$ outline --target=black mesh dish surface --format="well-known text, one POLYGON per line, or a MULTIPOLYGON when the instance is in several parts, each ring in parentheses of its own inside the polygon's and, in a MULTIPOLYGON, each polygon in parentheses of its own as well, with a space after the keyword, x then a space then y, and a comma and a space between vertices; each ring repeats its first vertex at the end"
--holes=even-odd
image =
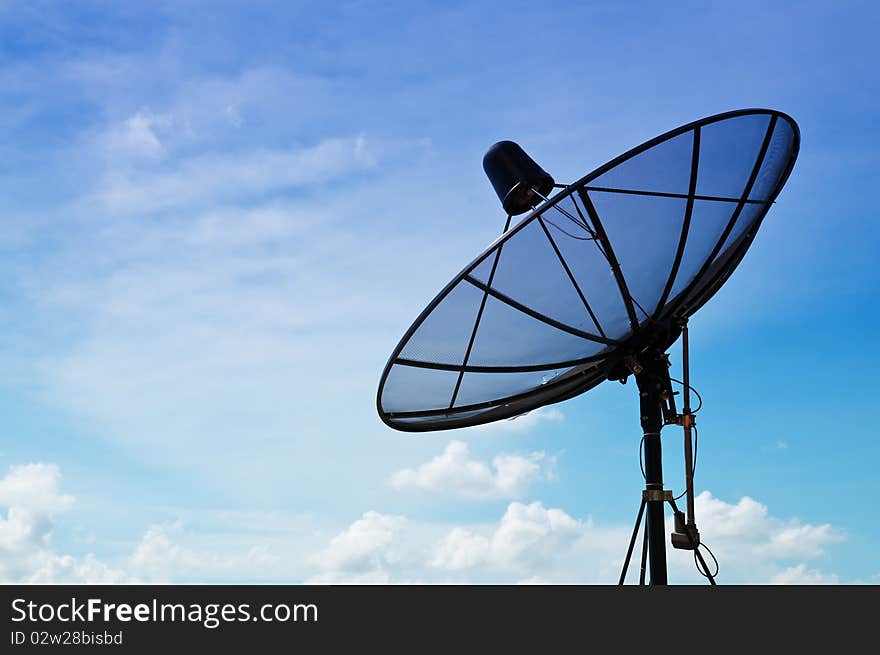
POLYGON ((509 228, 436 296, 404 335, 382 373, 377 399, 378 411, 385 424, 400 430, 421 431, 457 428, 509 418, 588 390, 606 379, 613 364, 653 331, 693 314, 723 283, 742 258, 761 222, 789 175, 798 152, 799 132, 794 120, 778 111, 753 109, 717 115, 683 126, 633 149, 568 186, 509 228))

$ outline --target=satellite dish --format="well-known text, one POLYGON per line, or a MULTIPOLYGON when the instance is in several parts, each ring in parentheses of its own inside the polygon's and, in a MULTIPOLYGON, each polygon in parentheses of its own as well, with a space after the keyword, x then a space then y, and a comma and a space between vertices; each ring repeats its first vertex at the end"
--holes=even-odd
MULTIPOLYGON (((561 186, 514 142, 502 141, 488 150, 483 165, 508 216, 503 234, 461 271, 424 309, 395 348, 381 376, 377 398, 378 415, 391 428, 407 431, 431 431, 465 427, 506 419, 580 394, 609 379, 624 381, 632 374, 640 387, 646 463, 648 528, 662 531, 663 494, 659 436, 661 426, 674 422, 685 425, 687 446, 692 422, 685 385, 685 415, 676 413, 665 352, 686 329, 687 321, 723 284, 742 259, 762 221, 791 172, 799 148, 799 130, 793 119, 777 110, 747 109, 712 116, 674 129, 627 152, 571 184, 561 186), (513 227, 512 216, 527 212, 513 227)), ((662 558, 651 545, 651 583, 665 583, 665 549, 662 558)), ((678 547, 700 544, 695 525, 679 533, 678 547)), ((688 526, 692 523, 692 493, 689 499, 688 526)))

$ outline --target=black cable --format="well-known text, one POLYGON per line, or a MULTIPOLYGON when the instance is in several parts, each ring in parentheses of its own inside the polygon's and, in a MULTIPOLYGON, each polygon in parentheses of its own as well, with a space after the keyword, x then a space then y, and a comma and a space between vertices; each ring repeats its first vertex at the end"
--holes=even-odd
POLYGON ((561 232, 571 238, 578 240, 594 240, 593 237, 585 237, 579 236, 572 234, 550 220, 549 218, 543 217, 544 221, 554 227, 561 232))
MULTIPOLYGON (((716 557, 709 547, 704 543, 700 543, 694 551, 694 560, 696 568, 700 574, 708 579, 714 579, 718 574, 720 570, 720 565, 716 557), (704 570, 701 566, 697 557, 697 550, 702 546, 709 554, 714 562, 715 572, 710 574, 708 567, 704 570)), ((693 425, 694 437, 694 447, 692 465, 692 474, 696 471, 699 435, 696 425, 693 425)), ((640 468, 643 478, 647 479, 643 461, 643 447, 646 435, 643 434, 639 446, 639 460, 640 468)), ((698 401, 698 405, 696 409, 691 410, 691 414, 696 414, 701 408, 703 404, 702 398, 698 391, 691 385, 687 385, 692 392, 697 396, 698 401)), ((680 494, 672 500, 678 500, 686 495, 687 489, 680 494)), ((685 386, 683 382, 674 378, 670 378, 672 382, 685 386)), ((662 434, 662 427, 666 427, 666 425, 661 427, 661 436, 662 434)))
POLYGON ((640 468, 644 479, 647 481, 647 478, 643 463, 643 446, 645 439, 644 433, 640 441, 639 448, 639 458, 640 468))
MULTIPOLYGON (((696 459, 697 452, 696 448, 697 438, 697 431, 696 426, 694 426, 695 440, 695 447, 693 455, 692 464, 692 476, 695 471, 697 458, 696 459)), ((684 491, 679 495, 674 497, 674 500, 679 500, 687 494, 687 486, 684 491)))
MULTIPOLYGON (((644 479, 647 480, 645 469, 644 471, 643 456, 643 446, 645 439, 645 435, 643 435, 640 441, 639 448, 639 457, 640 469, 644 479)), ((692 462, 692 472, 695 472, 696 468, 697 457, 698 431, 694 425, 695 443, 694 454, 692 462)), ((682 493, 674 497, 674 500, 678 500, 686 495, 687 491, 686 489, 682 493)), ((662 429, 661 431, 661 437, 662 435, 662 429)))
MULTIPOLYGON (((580 237, 572 234, 565 230, 551 220, 545 215, 538 218, 551 225, 564 234, 577 240, 589 240, 596 241, 595 235, 588 225, 582 223, 574 219, 569 213, 565 212, 559 208, 554 207, 574 224, 590 233, 591 237, 580 237)), ((537 207, 532 204, 532 210, 537 211, 537 207)))
MULTIPOLYGON (((698 431, 695 424, 693 425, 694 435, 694 449, 692 463, 692 473, 696 472, 698 445, 698 431)), ((698 405, 696 409, 691 410, 691 414, 696 415, 702 407, 703 403, 702 397, 696 389, 691 385, 687 385, 690 390, 695 394, 698 400, 698 405)), ((683 381, 674 378, 670 378, 671 381, 683 386, 685 386, 683 381)), ((678 500, 686 495, 687 489, 679 495, 674 497, 674 500, 678 500)))
MULTIPOLYGON (((591 239, 583 237, 577 237, 569 233, 550 221, 544 212, 545 215, 539 218, 549 223, 564 233, 573 238, 581 240, 596 240, 596 234, 585 221, 583 222, 577 219, 558 205, 552 207, 576 225, 590 233, 591 239)), ((546 201, 548 200, 536 190, 538 189, 533 189, 531 190, 543 200, 546 201)), ((537 211, 536 205, 532 205, 532 209, 537 211)), ((577 214, 580 214, 579 209, 577 214)))
POLYGON ((715 573, 709 574, 708 568, 704 571, 701 567, 697 558, 696 549, 694 551, 694 559, 696 568, 700 574, 707 578, 713 578, 717 577, 720 570, 720 566, 718 561, 711 549, 703 543, 700 543, 696 548, 702 547, 709 553, 713 560, 715 565, 715 573))
MULTIPOLYGON (((699 403, 696 409, 691 410, 691 414, 696 414, 701 408, 703 404, 702 398, 698 391, 691 385, 687 385, 692 392, 696 395, 699 403)), ((679 380, 675 378, 670 378, 671 381, 676 383, 682 386, 685 386, 683 381, 679 380)))
POLYGON ((563 208, 558 204, 553 207, 555 209, 577 225, 581 227, 590 233, 592 237, 596 237, 595 233, 583 219, 575 202, 575 207, 580 217, 577 218, 563 208))
MULTIPOLYGON (((692 475, 696 472, 698 448, 698 428, 693 424, 694 438, 694 447, 692 463, 692 475)), ((691 414, 696 415, 702 407, 703 400, 699 392, 691 385, 687 385, 690 390, 695 394, 698 400, 698 405, 695 409, 691 410, 691 414)), ((643 446, 645 438, 643 434, 639 448, 639 458, 640 468, 644 479, 646 479, 646 475, 643 463, 643 446)), ((687 494, 687 488, 681 494, 674 496, 674 500, 679 500, 687 494)), ((675 378, 670 378, 671 381, 685 387, 684 382, 675 378)))

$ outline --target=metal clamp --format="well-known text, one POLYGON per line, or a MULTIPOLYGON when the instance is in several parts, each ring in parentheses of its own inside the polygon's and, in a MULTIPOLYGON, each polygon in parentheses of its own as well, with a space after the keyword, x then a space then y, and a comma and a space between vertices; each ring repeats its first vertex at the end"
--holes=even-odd
POLYGON ((652 501, 657 502, 671 501, 673 497, 671 490, 653 490, 645 489, 643 492, 643 500, 650 502, 652 501))
POLYGON ((633 355, 627 355, 623 358, 623 362, 627 369, 633 373, 633 374, 638 375, 645 369, 637 360, 633 355))

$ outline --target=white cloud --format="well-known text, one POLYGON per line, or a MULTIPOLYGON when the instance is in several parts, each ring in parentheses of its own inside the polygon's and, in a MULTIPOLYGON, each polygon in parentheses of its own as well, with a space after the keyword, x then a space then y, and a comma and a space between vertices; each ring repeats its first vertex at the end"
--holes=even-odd
POLYGON ((393 542, 395 536, 405 524, 405 518, 398 516, 388 516, 372 511, 368 511, 348 528, 333 538, 328 547, 316 560, 321 567, 326 569, 363 570, 390 563, 386 550, 393 542))
MULTIPOLYGON (((12 467, 0 481, 0 506, 7 508, 5 516, 0 515, 0 582, 114 583, 143 579, 156 582, 215 582, 246 579, 306 581, 317 583, 488 582, 613 583, 617 578, 631 528, 579 519, 561 509, 545 507, 541 502, 511 502, 496 523, 449 525, 409 520, 402 516, 369 511, 333 536, 294 517, 270 514, 209 513, 198 515, 199 530, 189 530, 183 520, 149 526, 128 557, 115 566, 90 554, 78 556, 57 552, 51 541, 57 515, 71 511, 75 499, 60 490, 61 475, 57 467, 43 463, 12 467)), ((840 582, 839 575, 822 570, 810 561, 823 559, 827 547, 845 538, 841 532, 828 524, 817 525, 772 516, 765 505, 747 497, 729 504, 705 491, 697 497, 697 513, 702 536, 721 561, 721 583, 819 584, 840 582)), ((671 582, 700 582, 689 553, 668 549, 671 582)), ((633 562, 630 579, 636 574, 633 562)))
POLYGON ((57 465, 34 463, 25 465, 11 466, 8 472, 0 481, 0 506, 14 507, 18 510, 51 515, 69 509, 74 501, 73 497, 59 492, 61 476, 57 465))
POLYGON ((169 581, 174 574, 180 572, 181 554, 181 549, 173 540, 172 532, 179 530, 180 524, 164 525, 156 524, 149 527, 130 558, 130 566, 132 570, 145 577, 154 581, 169 581))
POLYGON ((29 584, 124 584, 139 582, 121 569, 111 567, 99 560, 92 553, 79 558, 68 555, 58 555, 44 550, 31 559, 31 573, 26 577, 17 581, 29 584))
POLYGON ((790 524, 774 530, 767 544, 760 547, 758 551, 774 557, 815 557, 823 555, 825 546, 843 540, 843 535, 829 524, 815 525, 803 525, 794 519, 790 524))
MULTIPOLYGON (((448 526, 404 520, 400 517, 388 517, 371 512, 341 533, 315 561, 322 562, 324 570, 311 579, 328 582, 367 581, 398 582, 416 580, 435 582, 616 583, 631 531, 631 526, 597 524, 591 520, 580 520, 557 508, 546 508, 541 502, 511 502, 498 523, 448 526), (366 533, 362 548, 355 548, 355 534, 366 533)), ((697 513, 702 536, 719 558, 722 567, 719 582, 748 584, 831 583, 840 581, 837 575, 824 572, 802 561, 822 558, 825 546, 843 538, 836 529, 802 523, 794 519, 783 520, 770 515, 765 506, 747 497, 729 504, 705 492, 698 496, 697 513), (801 538, 810 544, 794 544, 791 535, 795 525, 801 538)), ((668 549, 671 583, 704 583, 695 569, 691 552, 668 549)), ((630 566, 628 581, 636 580, 638 563, 634 560, 630 566)))
MULTIPOLYGON (((342 583, 378 580, 396 583, 412 581, 469 583, 554 582, 604 582, 613 574, 625 538, 624 531, 616 528, 597 529, 590 521, 583 522, 556 508, 545 508, 539 501, 528 504, 511 502, 498 523, 456 526, 397 520, 393 530, 382 531, 382 539, 367 540, 373 547, 356 557, 354 567, 347 559, 337 560, 332 568, 327 565, 328 554, 339 548, 332 544, 313 559, 325 566, 310 581, 342 583)), ((361 529, 359 524, 371 514, 374 521, 381 515, 370 513, 351 527, 361 529)), ((339 535, 346 540, 354 530, 349 529, 339 535)))
POLYGON ((766 506, 746 496, 733 505, 713 497, 709 491, 704 491, 695 498, 695 509, 700 528, 725 551, 751 557, 776 559, 795 558, 814 558, 823 555, 825 546, 844 540, 842 532, 828 524, 815 525, 803 523, 797 519, 782 520, 770 515, 766 506))
POLYGON ((195 513, 186 518, 181 517, 174 521, 150 525, 135 546, 124 564, 127 571, 141 579, 158 583, 179 582, 196 583, 241 581, 298 582, 314 572, 314 567, 307 563, 310 555, 319 543, 317 536, 325 534, 301 516, 274 513, 209 511, 195 513))
POLYGON ((170 127, 172 120, 170 116, 157 114, 144 110, 132 115, 120 123, 112 125, 99 138, 99 142, 114 165, 120 165, 126 160, 157 160, 165 154, 165 149, 157 133, 170 127))
POLYGON ((815 569, 809 569, 806 564, 801 563, 795 566, 789 567, 773 576, 770 583, 781 585, 809 585, 840 584, 840 578, 835 574, 827 574, 815 569))
POLYGON ((539 501, 526 505, 514 501, 508 507, 500 522, 488 538, 470 533, 460 528, 452 530, 441 543, 432 561, 432 566, 454 570, 484 566, 492 570, 500 568, 530 570, 570 547, 583 531, 583 525, 560 509, 546 509, 539 501))
MULTIPOLYGON (((782 519, 771 515, 767 506, 749 497, 742 497, 737 503, 728 503, 715 497, 709 491, 704 491, 695 498, 695 510, 701 538, 717 557, 721 566, 721 582, 774 583, 802 567, 806 571, 805 561, 824 557, 826 547, 845 539, 843 532, 829 524, 816 525, 803 522, 796 518, 782 519)), ((692 554, 688 551, 672 551, 670 553, 670 569, 685 580, 696 582, 703 580, 695 572, 692 554)), ((670 516, 667 527, 672 530, 673 522, 670 516)))
POLYGON ((390 482, 393 488, 403 491, 411 490, 444 493, 475 499, 517 498, 523 495, 530 484, 541 476, 543 462, 552 465, 552 458, 547 458, 543 452, 534 452, 526 456, 515 454, 501 454, 492 459, 492 468, 484 462, 471 459, 468 445, 460 441, 451 441, 442 454, 415 468, 399 470, 391 475, 390 482))
POLYGON ((568 548, 583 530, 581 523, 559 509, 545 509, 540 502, 534 502, 528 505, 514 502, 509 505, 491 541, 491 552, 493 557, 504 564, 528 567, 545 560, 561 549, 568 548))
POLYGON ((368 511, 345 530, 333 537, 326 549, 316 555, 313 560, 319 572, 309 581, 317 583, 332 582, 341 580, 364 583, 390 581, 390 570, 399 560, 397 553, 397 536, 407 523, 405 518, 398 516, 384 515, 374 511, 368 511))
POLYGON ((430 565, 436 568, 456 571, 476 567, 485 562, 490 550, 490 541, 488 537, 475 534, 462 527, 457 527, 448 533, 439 545, 434 555, 430 561, 430 565))
POLYGON ((0 513, 0 583, 105 583, 126 581, 129 577, 121 571, 108 566, 89 554, 81 558, 56 553, 50 545, 56 515, 68 511, 75 501, 72 496, 61 493, 59 489, 61 476, 57 466, 39 463, 11 467, 6 475, 0 479, 0 508, 6 508, 5 519, 0 513))

